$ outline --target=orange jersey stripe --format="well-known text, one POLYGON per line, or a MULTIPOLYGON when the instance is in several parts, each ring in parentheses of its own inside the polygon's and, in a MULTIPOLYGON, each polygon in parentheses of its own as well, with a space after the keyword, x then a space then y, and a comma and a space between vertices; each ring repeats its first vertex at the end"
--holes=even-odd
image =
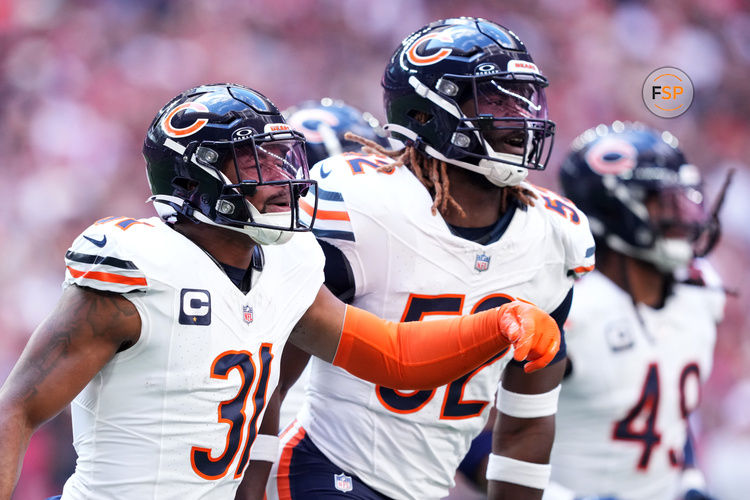
POLYGON ((577 273, 583 273, 591 271, 596 267, 593 264, 592 266, 580 267, 574 269, 573 271, 577 273))
MULTIPOLYGON (((338 211, 322 210, 318 209, 317 212, 316 219, 329 220, 333 220, 350 221, 348 213, 344 211, 338 211)), ((312 206, 307 203, 303 200, 299 200, 300 206, 308 215, 312 216, 314 210, 312 206)))
POLYGON ((277 489, 280 500, 291 500, 291 488, 289 483, 290 465, 294 448, 304 437, 306 433, 305 429, 300 427, 294 436, 284 445, 279 462, 277 482, 277 489))
POLYGON ((279 435, 279 439, 284 439, 286 435, 290 432, 297 422, 296 418, 289 423, 285 429, 283 429, 279 435))
POLYGON ((147 281, 145 278, 129 277, 111 273, 92 271, 85 272, 74 269, 69 266, 66 266, 69 271, 74 278, 82 277, 86 279, 92 279, 104 282, 115 283, 127 285, 138 285, 147 286, 147 281))

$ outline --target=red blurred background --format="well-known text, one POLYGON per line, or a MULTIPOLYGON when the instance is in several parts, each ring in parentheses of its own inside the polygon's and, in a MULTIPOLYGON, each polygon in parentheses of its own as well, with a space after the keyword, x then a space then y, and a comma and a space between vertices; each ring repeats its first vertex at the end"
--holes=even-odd
MULTIPOLYGON (((532 174, 532 182, 555 189, 557 167, 571 140, 586 128, 616 119, 642 121, 676 135, 686 156, 704 172, 710 202, 730 166, 738 169, 723 212, 724 238, 710 258, 730 288, 740 295, 729 298, 716 349, 714 370, 693 424, 698 434, 698 455, 716 495, 722 499, 744 499, 750 486, 746 465, 750 460, 750 339, 748 335, 750 263, 750 118, 750 6, 741 0, 683 0, 668 2, 585 0, 475 1, 435 0, 211 0, 0 0, 0 170, 4 176, 0 188, 0 381, 5 379, 35 326, 50 312, 61 291, 64 252, 74 237, 94 220, 110 215, 151 216, 154 210, 144 202, 149 194, 140 149, 145 131, 157 110, 175 94, 196 84, 228 81, 246 84, 269 96, 282 109, 306 99, 328 96, 342 99, 383 119, 380 79, 389 56, 406 35, 432 20, 462 15, 484 17, 513 29, 525 42, 537 64, 552 83, 547 91, 551 117, 559 127, 548 171, 532 174), (641 97, 641 84, 651 71, 666 64, 684 70, 695 84, 695 100, 687 113, 675 119, 661 119, 647 112, 641 97)), ((41 429, 32 440, 14 499, 31 500, 58 493, 74 464, 69 417, 66 411, 41 429)))

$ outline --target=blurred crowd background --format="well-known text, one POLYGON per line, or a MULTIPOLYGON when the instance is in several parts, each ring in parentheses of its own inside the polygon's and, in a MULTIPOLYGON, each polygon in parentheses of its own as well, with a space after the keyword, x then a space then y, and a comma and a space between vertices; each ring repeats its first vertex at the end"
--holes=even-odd
MULTIPOLYGON (((95 220, 109 215, 137 217, 153 215, 140 149, 145 131, 157 110, 173 95, 196 84, 228 81, 246 84, 269 96, 282 109, 306 99, 328 96, 342 99, 383 119, 380 80, 387 60, 404 37, 431 20, 464 15, 484 17, 509 27, 522 38, 551 84, 548 90, 551 117, 558 127, 552 159, 545 172, 531 174, 533 182, 556 190, 558 165, 571 140, 586 128, 617 119, 641 121, 674 133, 688 158, 702 170, 711 202, 730 167, 738 169, 722 213, 724 237, 710 258, 734 294, 729 297, 716 348, 714 369, 693 424, 698 436, 698 456, 718 499, 746 499, 750 484, 750 299, 750 140, 750 6, 745 0, 683 0, 667 2, 580 0, 479 1, 473 0, 0 0, 0 224, 0 381, 5 379, 35 326, 50 312, 61 291, 64 252, 74 237, 95 220), (669 64, 687 72, 695 87, 695 100, 687 113, 675 119, 661 119, 647 112, 641 97, 642 82, 652 70, 669 64)), ((32 500, 58 493, 75 463, 67 412, 47 424, 32 440, 15 499, 32 500)))

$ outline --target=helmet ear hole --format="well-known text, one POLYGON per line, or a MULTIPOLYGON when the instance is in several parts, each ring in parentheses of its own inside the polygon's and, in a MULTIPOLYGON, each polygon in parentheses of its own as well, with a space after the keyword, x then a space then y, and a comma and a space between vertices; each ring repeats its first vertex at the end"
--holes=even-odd
POLYGON ((412 109, 406 114, 411 118, 418 122, 420 125, 424 125, 433 119, 433 115, 421 110, 412 109))
POLYGON ((183 177, 175 177, 172 181, 172 186, 179 190, 183 191, 186 193, 190 193, 196 189, 198 185, 198 182, 192 179, 187 178, 183 177))

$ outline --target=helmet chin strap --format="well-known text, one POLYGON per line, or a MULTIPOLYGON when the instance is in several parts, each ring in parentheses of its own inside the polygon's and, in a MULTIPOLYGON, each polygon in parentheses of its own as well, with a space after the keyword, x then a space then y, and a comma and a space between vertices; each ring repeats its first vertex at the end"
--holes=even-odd
MULTIPOLYGON (((275 229, 253 226, 245 226, 242 231, 249 235, 257 242, 262 245, 283 244, 289 241, 293 237, 294 232, 289 230, 275 229)), ((254 221, 257 223, 268 225, 283 226, 284 223, 291 224, 291 210, 282 212, 261 213, 250 203, 246 201, 246 203, 254 221)))
MULTIPOLYGON (((239 227, 217 223, 198 210, 192 210, 190 216, 199 222, 245 234, 261 245, 285 244, 295 235, 293 231, 245 225, 239 227)), ((153 203, 158 215, 167 222, 175 222, 177 214, 182 212, 186 204, 182 198, 166 195, 156 195, 149 198, 153 203)), ((291 220, 291 211, 261 214, 252 204, 246 202, 255 222, 270 225, 280 225, 291 220)))
MULTIPOLYGON (((612 233, 606 237, 607 244, 613 249, 629 256, 651 263, 664 273, 671 273, 680 268, 688 265, 694 254, 692 245, 683 239, 673 238, 657 237, 650 248, 641 248, 630 245, 612 233)), ((645 224, 649 225, 649 213, 647 207, 642 203, 634 199, 626 187, 618 182, 614 176, 605 176, 603 180, 606 188, 637 217, 645 224)))
MULTIPOLYGON (((498 162, 485 159, 481 159, 479 162, 480 167, 483 166, 489 169, 489 173, 487 177, 492 183, 501 186, 515 186, 524 181, 528 174, 528 169, 519 166, 515 166, 504 164, 498 165, 498 162)), ((507 153, 495 152, 487 141, 480 137, 491 157, 503 161, 513 163, 518 163, 523 162, 523 156, 507 153)))
POLYGON ((677 238, 658 238, 652 247, 645 249, 632 246, 627 243, 615 235, 611 234, 606 237, 606 244, 614 250, 634 258, 648 262, 656 266, 658 270, 666 274, 670 274, 680 268, 687 266, 693 257, 693 248, 687 241, 677 238))

